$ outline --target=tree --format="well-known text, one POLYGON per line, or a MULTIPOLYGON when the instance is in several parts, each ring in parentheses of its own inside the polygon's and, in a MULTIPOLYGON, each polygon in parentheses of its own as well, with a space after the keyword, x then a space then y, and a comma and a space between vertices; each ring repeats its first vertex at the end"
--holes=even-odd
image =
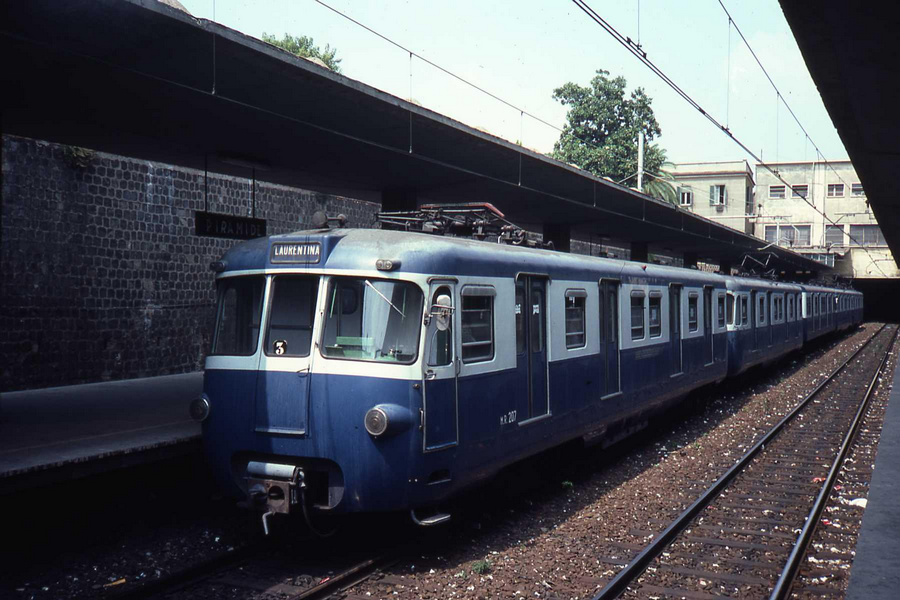
POLYGON ((553 98, 568 107, 567 121, 551 155, 557 159, 577 166, 598 175, 635 186, 637 164, 638 132, 643 131, 645 137, 644 172, 650 176, 644 177, 646 193, 673 203, 676 201, 674 189, 666 181, 661 168, 666 161, 665 150, 650 142, 662 133, 651 107, 651 100, 641 87, 636 89, 626 98, 626 80, 621 76, 611 79, 608 71, 598 70, 587 88, 570 82, 554 90, 553 98))
POLYGON ((341 73, 340 63, 342 59, 336 58, 336 49, 326 44, 324 51, 315 45, 313 38, 306 36, 292 36, 286 33, 280 41, 273 35, 268 34, 264 32, 261 37, 263 41, 281 48, 291 53, 303 58, 319 58, 328 68, 337 73, 341 73))

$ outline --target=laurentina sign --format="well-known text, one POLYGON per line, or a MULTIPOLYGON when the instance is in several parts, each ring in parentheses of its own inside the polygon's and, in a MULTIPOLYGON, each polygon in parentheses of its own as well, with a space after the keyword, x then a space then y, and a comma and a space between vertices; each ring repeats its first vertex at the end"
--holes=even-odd
POLYGON ((236 239, 251 239, 266 236, 266 221, 261 219, 233 216, 199 211, 195 211, 195 232, 197 236, 210 237, 218 237, 236 239))

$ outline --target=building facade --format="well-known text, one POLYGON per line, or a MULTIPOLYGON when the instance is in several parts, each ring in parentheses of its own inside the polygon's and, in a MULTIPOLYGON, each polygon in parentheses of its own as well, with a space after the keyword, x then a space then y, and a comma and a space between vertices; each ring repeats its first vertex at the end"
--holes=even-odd
POLYGON ((728 162, 694 163, 677 163, 667 170, 674 179, 680 207, 748 234, 753 234, 753 224, 754 210, 753 196, 754 180, 753 173, 747 161, 732 161, 728 162))
POLYGON ((850 160, 822 162, 788 162, 756 166, 756 236, 764 239, 769 243, 787 247, 834 267, 836 274, 854 279, 899 277, 900 273, 867 200, 866 195, 850 160))

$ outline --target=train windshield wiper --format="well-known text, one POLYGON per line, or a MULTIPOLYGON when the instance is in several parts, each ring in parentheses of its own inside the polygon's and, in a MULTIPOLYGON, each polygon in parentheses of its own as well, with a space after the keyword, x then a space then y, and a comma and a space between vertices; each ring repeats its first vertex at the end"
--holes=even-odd
POLYGON ((405 314, 399 309, 383 294, 368 280, 365 280, 365 285, 372 289, 379 296, 393 308, 398 313, 405 319, 405 314))

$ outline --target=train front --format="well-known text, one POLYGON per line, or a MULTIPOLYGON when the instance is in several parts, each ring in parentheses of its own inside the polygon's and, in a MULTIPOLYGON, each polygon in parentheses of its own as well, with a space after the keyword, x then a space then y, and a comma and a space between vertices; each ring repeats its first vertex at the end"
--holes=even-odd
POLYGON ((216 264, 218 308, 211 350, 206 362, 203 396, 191 405, 195 417, 202 421, 205 451, 221 484, 235 495, 244 497, 251 507, 266 514, 325 511, 331 513, 394 510, 409 507, 410 460, 420 443, 419 419, 424 300, 422 276, 398 274, 396 257, 376 255, 386 246, 347 243, 353 232, 341 230, 293 234, 261 239, 236 246, 216 264))

